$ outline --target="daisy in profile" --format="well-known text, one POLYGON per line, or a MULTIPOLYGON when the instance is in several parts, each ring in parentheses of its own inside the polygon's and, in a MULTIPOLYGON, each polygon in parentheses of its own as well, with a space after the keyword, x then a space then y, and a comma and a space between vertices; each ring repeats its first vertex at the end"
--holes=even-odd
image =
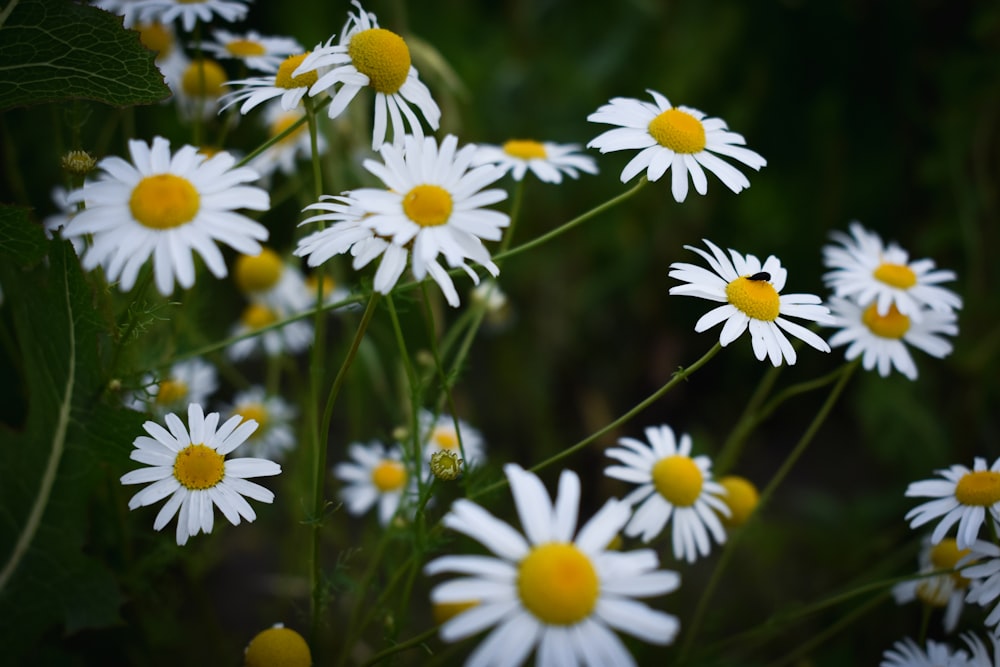
POLYGON ((289 56, 281 62, 274 74, 229 81, 225 86, 239 88, 224 95, 220 101, 220 112, 237 103, 242 102, 239 111, 244 116, 254 108, 266 101, 278 98, 277 102, 282 110, 289 111, 299 108, 301 102, 317 79, 316 72, 309 72, 299 75, 293 74, 310 52, 307 52, 289 56))
POLYGON ((254 386, 235 395, 232 406, 226 411, 230 414, 240 415, 246 421, 253 420, 258 424, 258 428, 248 436, 246 443, 248 452, 254 456, 279 462, 297 444, 291 422, 298 414, 297 408, 277 395, 269 395, 262 386, 254 386))
MULTIPOLYGON (((961 575, 971 580, 966 601, 984 606, 996 603, 1000 598, 1000 547, 986 540, 977 540, 971 547, 971 556, 962 561, 961 575)), ((1000 636, 1000 604, 996 604, 985 620, 985 625, 990 628, 994 635, 1000 636)))
POLYGON ((253 334, 231 344, 227 349, 227 355, 234 361, 240 361, 262 351, 266 356, 271 357, 302 352, 312 344, 314 336, 312 324, 304 319, 293 320, 273 329, 261 330, 296 313, 282 311, 262 302, 253 301, 246 306, 237 323, 232 327, 231 336, 238 337, 253 334))
POLYGON ((142 21, 155 21, 167 24, 179 19, 185 32, 192 32, 197 22, 209 23, 217 17, 229 23, 244 20, 249 8, 246 0, 137 0, 133 11, 137 12, 142 21))
POLYGON ((935 269, 935 261, 928 259, 910 261, 908 253, 895 243, 885 245, 879 235, 854 222, 850 226, 850 235, 835 231, 831 236, 839 245, 829 244, 823 248, 824 264, 832 270, 824 275, 824 280, 837 296, 851 298, 863 308, 875 304, 877 315, 886 316, 892 308, 914 321, 919 321, 927 310, 937 313, 949 313, 962 307, 962 299, 956 294, 938 284, 956 280, 954 271, 935 269))
POLYGON ((741 172, 718 156, 728 157, 756 170, 766 165, 766 160, 757 153, 746 148, 743 136, 729 131, 725 122, 718 118, 709 118, 701 111, 688 107, 675 107, 661 94, 652 90, 646 90, 653 97, 654 103, 628 98, 614 98, 587 117, 588 121, 620 126, 603 133, 589 142, 588 148, 598 148, 602 154, 622 150, 637 150, 641 151, 624 167, 620 177, 623 184, 645 170, 649 181, 657 181, 670 168, 672 194, 677 202, 683 202, 688 192, 688 176, 699 194, 706 194, 708 185, 705 170, 712 172, 735 194, 750 186, 749 181, 741 172))
POLYGON ((861 356, 863 367, 867 370, 877 369, 881 377, 887 377, 893 368, 911 380, 916 380, 918 376, 917 367, 908 349, 908 345, 920 349, 936 358, 943 358, 949 355, 954 347, 942 335, 956 335, 958 331, 956 314, 952 311, 924 310, 921 316, 912 318, 902 314, 893 303, 884 314, 879 314, 875 302, 865 307, 859 306, 851 299, 831 297, 829 304, 832 313, 826 325, 841 328, 830 337, 829 344, 833 347, 847 345, 845 356, 849 361, 861 356))
POLYGON ((504 174, 510 172, 515 181, 521 181, 529 170, 543 182, 560 183, 564 174, 572 178, 578 178, 580 172, 594 174, 598 172, 596 162, 592 157, 578 153, 581 147, 577 144, 560 144, 521 139, 506 141, 502 146, 480 144, 473 160, 473 165, 494 164, 501 168, 504 174))
POLYGON ((244 184, 258 180, 257 172, 248 168, 234 168, 236 159, 225 151, 208 158, 200 154, 195 146, 187 145, 171 155, 169 141, 157 136, 151 144, 136 140, 129 141, 132 164, 118 157, 107 157, 98 164, 102 173, 96 181, 88 182, 69 196, 71 203, 85 202, 85 209, 76 214, 63 231, 67 237, 93 234, 92 243, 82 258, 83 269, 90 270, 102 265, 108 281, 118 281, 121 291, 131 290, 142 267, 152 257, 155 282, 161 294, 168 296, 173 292, 175 281, 185 288, 193 286, 196 273, 191 251, 200 255, 211 273, 220 279, 227 275, 226 264, 215 242, 221 242, 247 255, 260 252, 260 242, 268 239, 268 230, 261 224, 234 211, 241 208, 260 211, 269 209, 269 195, 260 188, 244 184))
POLYGON ((633 516, 625 527, 625 535, 631 537, 639 536, 644 542, 649 542, 661 533, 668 522, 672 522, 672 543, 675 558, 694 562, 699 555, 708 556, 711 548, 710 534, 718 544, 724 544, 726 535, 719 516, 727 517, 731 513, 725 501, 726 490, 711 477, 711 462, 707 456, 691 456, 692 442, 689 435, 683 434, 678 442, 669 426, 664 425, 657 427, 648 427, 645 432, 649 444, 626 436, 618 441, 620 448, 608 448, 605 455, 620 462, 605 469, 606 476, 638 485, 624 500, 629 506, 638 505, 633 516))
POLYGON ((430 459, 437 451, 449 451, 460 457, 468 466, 483 462, 485 445, 481 433, 462 420, 458 420, 458 430, 455 426, 455 420, 451 415, 443 414, 436 417, 433 413, 427 410, 421 410, 418 417, 420 432, 425 445, 424 454, 426 459, 430 459))
POLYGON ((212 40, 203 41, 200 46, 204 52, 218 59, 235 59, 245 64, 247 68, 264 72, 275 72, 286 57, 303 52, 303 48, 295 39, 288 37, 268 37, 251 30, 243 34, 235 33, 216 28, 212 33, 212 40))
POLYGON ((421 123, 411 106, 416 107, 432 129, 437 131, 441 112, 412 64, 409 48, 401 36, 379 27, 375 14, 365 11, 359 1, 353 0, 358 13, 350 13, 337 44, 333 43, 333 36, 325 45, 317 46, 294 72, 295 76, 319 76, 308 93, 313 97, 339 84, 340 88, 334 93, 328 111, 330 119, 338 117, 363 88, 371 88, 375 95, 372 149, 378 151, 385 140, 388 119, 392 125, 394 143, 400 145, 407 134, 420 138, 424 137, 421 123))
POLYGON ((420 281, 429 275, 437 282, 450 305, 457 307, 460 300, 451 278, 437 259, 442 255, 449 268, 461 268, 478 284, 479 276, 465 261, 470 260, 481 265, 495 278, 499 271, 482 241, 498 241, 511 220, 507 214, 484 208, 506 198, 507 193, 499 189, 482 190, 500 177, 501 171, 491 164, 469 169, 476 147, 469 144, 458 150, 455 135, 447 135, 439 145, 435 138, 406 137, 403 147, 384 145, 381 150, 383 161, 367 160, 362 164, 368 171, 380 178, 388 189, 363 188, 349 192, 339 203, 347 209, 315 216, 309 220, 328 220, 347 223, 324 237, 311 236, 301 242, 295 254, 307 255, 309 266, 317 266, 325 258, 351 250, 357 264, 364 265, 380 254, 384 256, 374 284, 377 291, 388 294, 403 270, 402 260, 408 255, 413 275, 420 281))
POLYGON ((538 665, 636 665, 634 659, 614 631, 623 632, 653 644, 671 644, 680 626, 676 617, 648 607, 634 598, 659 596, 673 591, 680 585, 677 573, 660 569, 656 552, 646 549, 623 553, 606 548, 628 520, 628 505, 612 498, 577 531, 580 490, 579 476, 566 469, 560 477, 557 497, 552 501, 539 478, 514 464, 504 466, 524 535, 466 498, 457 500, 443 520, 445 526, 473 538, 496 555, 448 555, 427 563, 425 573, 431 576, 451 571, 462 576, 437 585, 431 592, 432 604, 479 602, 446 621, 440 629, 442 640, 452 643, 496 626, 471 654, 466 664, 522 665, 534 649, 538 665))
POLYGON ((987 468, 986 459, 976 457, 972 470, 959 464, 937 471, 942 478, 910 483, 905 493, 905 497, 927 497, 933 499, 910 510, 905 517, 910 523, 910 527, 916 529, 936 519, 941 518, 931 535, 931 543, 936 544, 942 541, 952 527, 958 524, 956 540, 958 549, 966 549, 973 545, 985 520, 990 516, 995 521, 1000 521, 1000 458, 987 468))
POLYGON ((961 649, 956 650, 944 643, 927 640, 926 650, 920 647, 916 642, 908 637, 895 643, 892 648, 884 652, 879 667, 972 667, 968 653, 961 649))
POLYGON ((191 403, 204 404, 218 388, 218 378, 215 366, 199 358, 177 362, 164 374, 158 378, 153 375, 147 375, 144 382, 144 388, 133 396, 129 406, 143 412, 149 410, 161 416, 169 412, 177 412, 183 410, 191 403))
POLYGON ((268 460, 255 458, 225 459, 226 455, 242 445, 258 425, 237 415, 219 426, 219 413, 211 413, 206 416, 199 404, 193 403, 188 407, 188 427, 173 413, 166 414, 166 428, 149 420, 143 427, 147 434, 136 437, 130 458, 148 466, 127 473, 120 478, 123 485, 151 483, 132 497, 129 502, 130 511, 168 498, 154 520, 154 529, 159 531, 177 514, 176 542, 183 546, 191 535, 212 532, 215 506, 235 526, 243 519, 251 523, 257 516, 245 497, 270 504, 274 497, 272 492, 246 478, 277 475, 281 472, 280 465, 268 460))
POLYGON ((340 497, 344 502, 349 513, 356 516, 365 514, 376 504, 379 523, 385 527, 399 510, 405 499, 410 500, 416 497, 417 482, 404 463, 401 448, 394 446, 388 449, 379 442, 374 441, 369 444, 353 443, 348 448, 348 454, 353 461, 336 464, 334 468, 334 476, 345 483, 340 492, 340 497))
POLYGON ((292 314, 304 311, 310 307, 312 300, 306 288, 305 277, 297 266, 288 262, 272 249, 265 247, 256 255, 242 255, 237 258, 233 272, 235 282, 240 291, 251 301, 264 304, 274 312, 292 314))
POLYGON ((950 570, 950 573, 930 576, 923 576, 894 585, 892 592, 897 605, 918 600, 930 608, 944 608, 943 624, 945 632, 952 633, 956 628, 965 603, 970 580, 958 572, 957 567, 960 562, 968 562, 967 556, 971 554, 970 549, 959 549, 954 538, 945 538, 937 544, 932 544, 929 538, 924 538, 919 555, 919 568, 918 573, 922 575, 939 570, 950 570))
POLYGON ((826 321, 829 312, 818 296, 807 294, 779 294, 785 285, 787 273, 775 256, 769 256, 763 264, 753 255, 743 256, 730 249, 730 258, 717 246, 705 240, 712 254, 691 246, 684 246, 704 258, 711 270, 692 264, 679 262, 671 264, 669 276, 688 283, 670 288, 669 294, 694 296, 724 304, 703 315, 695 325, 695 332, 702 332, 725 321, 719 341, 723 347, 728 345, 749 329, 755 357, 762 362, 767 357, 775 368, 784 360, 790 365, 796 363, 797 355, 785 333, 798 338, 817 350, 829 352, 830 348, 822 338, 804 327, 780 316, 782 315, 820 322, 826 321))
MULTIPOLYGON (((300 106, 289 110, 282 109, 280 103, 269 103, 265 109, 264 118, 269 139, 273 139, 293 127, 289 133, 267 148, 253 159, 250 164, 261 173, 263 178, 268 179, 277 171, 289 176, 295 173, 300 159, 308 159, 311 155, 311 140, 308 129, 308 125, 304 122, 293 128, 296 123, 305 117, 305 111, 300 106)), ((321 155, 326 153, 328 144, 324 135, 321 133, 317 135, 317 151, 321 155)))

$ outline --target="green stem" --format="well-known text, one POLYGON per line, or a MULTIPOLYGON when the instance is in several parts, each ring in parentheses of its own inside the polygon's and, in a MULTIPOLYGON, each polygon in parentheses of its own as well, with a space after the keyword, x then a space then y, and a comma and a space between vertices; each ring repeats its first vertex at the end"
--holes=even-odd
POLYGON ((514 191, 509 215, 510 217, 510 222, 501 242, 500 253, 502 253, 508 249, 512 241, 514 232, 519 215, 523 198, 524 186, 524 178, 516 183, 514 191))
POLYGON ((436 634, 438 628, 434 627, 410 639, 392 646, 377 653, 362 665, 362 667, 367 667, 378 664, 384 659, 390 656, 420 645, 424 643, 436 634))
POLYGON ((743 443, 758 423, 757 412, 761 404, 770 392, 784 366, 770 366, 761 379, 747 403, 743 411, 713 462, 714 476, 718 477, 728 472, 738 459, 743 443))
POLYGON ((689 625, 684 642, 681 647, 679 662, 683 660, 694 643, 711 597, 736 549, 737 544, 746 533, 750 525, 761 512, 775 491, 804 452, 828 416, 858 364, 860 360, 855 360, 838 369, 839 379, 816 415, 793 449, 760 495, 758 503, 741 531, 732 532, 730 540, 720 557, 707 584, 703 590, 689 625))

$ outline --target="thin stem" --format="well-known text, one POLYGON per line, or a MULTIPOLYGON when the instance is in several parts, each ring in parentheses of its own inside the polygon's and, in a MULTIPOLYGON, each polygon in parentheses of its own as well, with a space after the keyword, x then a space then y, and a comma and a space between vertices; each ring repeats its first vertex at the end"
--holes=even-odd
POLYGON ((760 513, 775 491, 804 452, 828 416, 858 364, 858 359, 838 369, 839 379, 807 429, 771 480, 761 493, 757 504, 741 531, 734 532, 728 544, 722 553, 710 578, 702 592, 686 634, 685 641, 680 650, 679 660, 682 661, 694 643, 709 602, 729 562, 733 557, 740 539, 747 533, 747 529, 760 513))
POLYGON ((761 379, 747 403, 735 426, 734 426, 713 463, 714 473, 716 477, 728 472, 738 459, 743 443, 758 423, 757 411, 773 387, 783 366, 770 366, 761 379))
POLYGON ((510 217, 510 222, 508 227, 501 242, 500 253, 502 253, 508 249, 512 241, 514 232, 519 216, 524 190, 524 179, 516 182, 509 215, 510 217))
POLYGON ((362 667, 367 667, 378 664, 384 659, 390 656, 408 649, 419 646, 435 635, 438 629, 436 626, 412 638, 394 645, 377 653, 362 665, 362 667))

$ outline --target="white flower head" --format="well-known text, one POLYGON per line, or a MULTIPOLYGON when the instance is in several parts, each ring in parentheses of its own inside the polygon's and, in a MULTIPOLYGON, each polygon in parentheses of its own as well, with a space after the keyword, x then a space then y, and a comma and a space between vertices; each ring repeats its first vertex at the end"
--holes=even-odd
POLYGON ((832 234, 833 239, 839 243, 825 246, 823 252, 825 266, 832 269, 823 278, 838 297, 850 297, 863 308, 875 304, 878 315, 885 316, 893 309, 915 321, 919 321, 925 312, 949 313, 962 307, 962 299, 951 290, 941 287, 939 283, 956 280, 954 271, 936 269, 934 260, 926 259, 910 261, 908 253, 896 243, 885 245, 879 235, 854 222, 850 226, 850 236, 839 231, 832 234))
POLYGON ((603 153, 624 150, 640 150, 621 172, 621 181, 625 183, 644 170, 649 181, 656 181, 670 168, 672 175, 671 192, 677 202, 683 202, 688 192, 688 176, 699 194, 707 194, 706 170, 712 172, 733 192, 738 193, 750 185, 749 181, 741 172, 719 157, 726 156, 757 170, 766 165, 766 160, 757 153, 746 148, 743 136, 729 131, 725 122, 718 118, 709 118, 701 111, 688 107, 675 107, 661 94, 652 90, 646 90, 654 98, 654 103, 628 98, 614 98, 587 117, 589 121, 620 126, 603 133, 589 142, 588 148, 597 148, 603 153))
POLYGON ((245 308, 236 324, 232 327, 231 335, 235 337, 254 334, 231 344, 226 351, 229 358, 235 361, 241 361, 262 350, 266 356, 273 357, 285 354, 296 354, 308 348, 313 343, 314 333, 311 322, 301 319, 295 319, 278 327, 259 331, 296 313, 279 310, 272 305, 257 301, 252 301, 245 308))
POLYGON ((220 152, 209 158, 199 154, 196 146, 186 145, 172 155, 167 139, 155 137, 151 145, 137 140, 129 141, 132 164, 118 157, 106 157, 98 164, 102 173, 96 181, 88 182, 68 196, 71 202, 85 202, 86 208, 75 215, 63 231, 67 237, 92 234, 93 241, 81 260, 86 271, 102 265, 108 281, 119 281, 122 291, 130 290, 147 259, 152 258, 155 281, 160 293, 167 296, 173 292, 175 281, 185 288, 193 286, 196 273, 191 251, 200 255, 211 273, 219 279, 227 275, 226 264, 215 242, 222 242, 245 254, 255 254, 260 251, 260 242, 268 239, 268 230, 261 224, 234 211, 240 208, 262 211, 270 207, 269 194, 260 188, 244 184, 258 180, 257 172, 248 168, 234 168, 236 159, 228 152, 220 152))
POLYGON ((551 183, 560 183, 564 174, 572 178, 577 178, 580 172, 594 174, 598 172, 596 162, 592 157, 578 153, 581 147, 577 144, 561 144, 523 139, 512 139, 499 146, 480 144, 473 161, 474 165, 487 164, 494 164, 501 168, 505 174, 510 172, 515 181, 521 181, 529 170, 541 181, 551 183))
POLYGON ((949 355, 954 347, 942 335, 956 335, 958 330, 955 311, 925 310, 919 318, 912 318, 901 313, 893 303, 885 314, 879 314, 875 302, 863 308, 850 299, 832 296, 828 303, 832 314, 826 325, 841 328, 829 338, 829 344, 833 347, 848 345, 844 355, 849 361, 861 355, 863 367, 867 370, 877 369, 881 377, 888 377, 893 367, 911 380, 916 380, 918 374, 916 365, 909 352, 908 345, 918 348, 936 358, 943 358, 949 355))
POLYGON ((416 69, 412 66, 409 48, 401 36, 379 27, 375 14, 365 11, 359 1, 353 0, 357 13, 350 13, 337 44, 332 36, 326 44, 317 46, 295 72, 296 76, 321 74, 312 86, 309 95, 314 96, 339 84, 339 88, 333 97, 327 113, 331 119, 339 116, 363 88, 371 88, 375 94, 372 150, 379 150, 385 140, 388 119, 392 123, 393 143, 400 145, 407 134, 420 138, 424 137, 421 123, 411 106, 416 107, 433 130, 438 130, 441 112, 427 88, 420 80, 416 69))
POLYGON ((229 414, 241 416, 244 421, 254 420, 259 427, 249 435, 246 443, 248 451, 254 456, 276 461, 280 461, 297 443, 291 423, 299 412, 295 406, 277 395, 269 395, 262 386, 254 386, 235 395, 232 405, 226 410, 229 414))
POLYGON ((193 403, 188 407, 188 427, 173 413, 166 414, 166 428, 149 420, 143 427, 147 434, 136 437, 130 458, 148 466, 127 473, 120 478, 124 485, 151 483, 132 497, 128 503, 131 510, 168 498, 154 520, 154 530, 160 530, 177 514, 176 544, 183 546, 191 535, 212 532, 215 506, 235 526, 243 519, 251 523, 257 516, 245 497, 270 504, 274 497, 272 492, 246 478, 280 474, 280 465, 268 460, 255 458, 225 459, 226 455, 242 445, 257 427, 257 423, 235 415, 219 427, 219 413, 204 414, 201 405, 193 403))
POLYGON ((955 650, 945 643, 927 640, 926 650, 922 648, 914 641, 908 637, 895 643, 892 648, 884 652, 879 667, 971 667, 975 663, 970 663, 968 654, 962 649, 955 650))
POLYGON ((534 649, 538 665, 635 665, 633 658, 614 630, 660 645, 672 643, 680 627, 677 618, 635 600, 673 592, 680 583, 676 572, 661 570, 654 550, 646 549, 620 553, 606 548, 628 520, 630 510, 626 503, 611 499, 577 531, 580 490, 580 478, 569 469, 561 473, 557 497, 551 500, 539 477, 511 463, 504 468, 525 535, 466 498, 457 500, 443 520, 445 526, 469 536, 490 550, 496 556, 454 555, 440 557, 427 564, 424 572, 429 575, 451 572, 465 575, 437 585, 431 592, 432 604, 478 602, 441 625, 441 639, 451 643, 496 626, 469 657, 468 664, 502 664, 514 667, 523 663, 534 649))
POLYGON ((228 22, 243 21, 248 11, 248 0, 137 0, 132 11, 143 21, 155 21, 167 24, 179 19, 185 31, 190 32, 195 29, 196 22, 209 23, 217 17, 228 22))
MULTIPOLYGON (((1000 598, 1000 547, 986 540, 976 540, 971 546, 971 554, 962 561, 965 566, 961 570, 961 575, 971 580, 966 601, 984 606, 996 603, 1000 598)), ((985 625, 990 628, 994 636, 1000 637, 1000 604, 995 604, 993 608, 984 621, 985 625)))
POLYGON ((622 463, 605 468, 606 476, 638 485, 624 500, 631 506, 638 505, 625 530, 626 536, 638 536, 647 543, 661 533, 668 522, 672 522, 672 540, 674 557, 694 562, 699 555, 707 557, 711 548, 710 534, 717 544, 724 544, 726 535, 719 515, 729 517, 730 511, 725 501, 726 489, 712 478, 710 460, 706 455, 691 457, 692 442, 689 435, 683 434, 678 441, 669 425, 646 428, 647 443, 628 437, 619 439, 620 447, 606 449, 606 455, 622 463))
POLYGON ((205 404, 209 398, 218 388, 218 378, 215 366, 199 358, 176 362, 166 373, 159 377, 151 374, 144 378, 144 388, 133 395, 128 403, 134 409, 142 411, 149 410, 161 416, 169 412, 179 412, 192 403, 205 404))
POLYGON ((173 89, 181 118, 188 121, 197 118, 208 120, 216 114, 220 100, 224 94, 227 75, 222 66, 214 60, 207 58, 197 58, 188 60, 179 78, 179 84, 173 89))
POLYGON ((233 273, 237 287, 251 301, 264 304, 275 313, 294 314, 309 309, 313 302, 307 291, 305 278, 298 266, 286 260, 273 249, 265 247, 256 255, 242 255, 237 258, 233 273))
POLYGON ((790 365, 796 363, 797 355, 785 333, 800 339, 817 350, 829 352, 830 348, 822 338, 810 330, 781 316, 788 316, 824 323, 830 314, 819 297, 811 294, 779 294, 786 284, 787 272, 776 257, 770 255, 763 263, 754 255, 742 255, 730 249, 728 257, 719 247, 705 240, 712 254, 691 246, 684 246, 705 259, 712 271, 693 264, 677 262, 672 264, 669 276, 688 283, 670 288, 669 293, 692 296, 724 303, 701 317, 695 325, 695 332, 702 332, 725 321, 719 340, 722 346, 728 345, 749 329, 755 358, 762 361, 767 357, 775 368, 785 361, 790 365))
POLYGON ((305 52, 289 56, 282 61, 274 74, 229 81, 226 86, 239 88, 222 96, 220 111, 241 101, 240 113, 245 115, 254 108, 266 101, 278 98, 278 104, 283 111, 290 111, 301 108, 302 99, 309 93, 309 89, 317 79, 316 72, 309 72, 299 75, 292 74, 305 59, 309 52, 305 52))
POLYGON ((922 575, 939 570, 953 570, 949 573, 930 576, 924 576, 899 583, 893 587, 892 592, 898 605, 918 600, 929 607, 944 608, 943 624, 945 632, 952 633, 956 628, 965 603, 969 580, 959 573, 958 566, 971 553, 969 549, 958 549, 956 539, 946 538, 934 545, 928 536, 922 542, 918 558, 919 566, 918 573, 922 575))
POLYGON ((987 468, 986 459, 975 457, 972 470, 958 463, 936 472, 944 479, 926 480, 910 483, 905 493, 905 497, 927 497, 933 499, 910 510, 905 517, 910 523, 910 527, 916 529, 936 519, 941 518, 931 535, 931 542, 936 544, 942 541, 952 527, 958 524, 956 540, 958 549, 966 549, 973 545, 987 517, 1000 522, 1000 458, 987 468))
POLYGON ((421 438, 424 443, 424 456, 428 461, 436 452, 443 451, 452 452, 464 461, 468 467, 483 462, 485 457, 484 451, 485 447, 483 438, 480 432, 463 420, 458 420, 458 429, 456 429, 454 418, 450 415, 442 414, 435 418, 434 414, 427 410, 421 410, 418 418, 421 438))
POLYGON ((379 441, 373 441, 366 446, 360 443, 352 443, 348 448, 348 453, 352 461, 339 463, 334 468, 334 476, 345 483, 339 494, 349 513, 355 516, 365 514, 376 504, 379 523, 385 527, 403 505, 403 511, 417 495, 417 480, 404 462, 401 447, 395 446, 388 449, 379 441))
POLYGON ((215 29, 212 33, 212 40, 202 42, 201 47, 204 52, 218 59, 236 59, 242 61, 250 69, 266 72, 276 72, 281 63, 286 57, 303 52, 303 47, 292 37, 269 37, 252 30, 242 34, 230 32, 222 29, 215 29))
MULTIPOLYGON (((155 22, 139 23, 133 26, 139 33, 141 43, 149 49, 157 53, 155 62, 171 92, 176 96, 183 95, 182 87, 184 74, 190 63, 190 59, 178 43, 175 31, 172 25, 155 22)), ((126 21, 126 27, 130 27, 126 21)))

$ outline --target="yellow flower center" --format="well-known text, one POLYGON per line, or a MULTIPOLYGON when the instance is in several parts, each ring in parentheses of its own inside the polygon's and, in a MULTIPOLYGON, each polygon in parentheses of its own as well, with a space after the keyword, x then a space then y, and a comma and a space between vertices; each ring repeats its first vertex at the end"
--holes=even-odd
POLYGON ((730 511, 730 517, 720 516, 722 523, 728 527, 737 527, 743 525, 747 520, 759 501, 759 495, 755 486, 748 480, 742 477, 734 475, 729 475, 718 480, 719 484, 725 489, 726 493, 723 499, 730 511))
POLYGON ((965 474, 956 484, 955 497, 961 504, 971 506, 992 506, 1000 501, 1000 472, 986 470, 982 471, 973 471, 965 474))
POLYGON ((129 203, 132 216, 139 223, 149 228, 162 230, 177 227, 190 222, 198 213, 200 206, 200 196, 193 184, 185 178, 171 174, 158 174, 145 177, 133 188, 129 203))
POLYGON ((402 489, 407 479, 407 475, 403 465, 400 461, 386 459, 380 462, 373 470, 371 476, 372 482, 379 491, 384 493, 402 489))
POLYGON ((225 472, 225 458, 213 449, 202 444, 191 444, 180 451, 177 455, 174 465, 173 474, 180 484, 191 490, 202 490, 214 487, 222 480, 225 472))
POLYGON ((167 379, 160 382, 156 398, 156 403, 160 405, 169 405, 177 402, 183 399, 188 393, 188 387, 184 381, 167 379))
POLYGON ((550 625, 573 625, 585 619, 591 614, 598 599, 600 584, 594 565, 588 557, 573 544, 552 542, 535 547, 520 561, 517 581, 518 593, 524 607, 543 623, 550 625))
POLYGON ((877 310, 877 304, 873 302, 862 314, 862 321, 872 333, 883 338, 894 339, 901 339, 906 333, 910 326, 910 318, 900 313, 893 303, 885 315, 880 315, 877 310))
POLYGON ((529 140, 510 140, 504 143, 503 148, 504 152, 514 157, 526 160, 535 159, 545 159, 547 155, 545 148, 540 142, 529 140))
POLYGON ((268 418, 268 413, 266 408, 263 404, 257 403, 247 403, 238 406, 235 412, 243 418, 243 423, 252 420, 257 421, 258 427, 250 437, 252 438, 260 434, 264 431, 268 418))
POLYGON ((673 108, 661 113, 649 123, 648 130, 651 136, 661 145, 677 153, 688 154, 700 153, 706 146, 705 131, 701 122, 689 113, 673 108))
POLYGON ((378 92, 389 94, 396 93, 406 80, 411 66, 410 52, 404 40, 397 34, 381 28, 372 28, 358 33, 353 36, 348 47, 348 53, 355 68, 370 79, 370 86, 378 92))
POLYGON ((184 71, 181 82, 182 90, 190 96, 209 97, 220 97, 224 91, 224 85, 228 78, 224 69, 216 62, 212 60, 194 60, 184 71))
POLYGON ((274 627, 263 631, 254 637, 246 648, 243 663, 245 667, 310 667, 313 663, 311 653, 307 643, 301 635, 293 630, 283 627, 274 627))
POLYGON ((234 272, 234 277, 239 289, 246 293, 260 292, 271 289, 279 280, 284 269, 284 262, 277 253, 268 248, 263 248, 261 252, 255 256, 242 255, 237 260, 234 272))
POLYGON ((907 289, 915 285, 917 281, 916 274, 908 266, 904 265, 888 263, 882 263, 873 271, 873 277, 878 280, 893 287, 903 289, 907 289))
POLYGON ((241 316, 241 321, 243 325, 252 330, 256 330, 272 324, 278 320, 277 314, 265 305, 257 303, 253 303, 248 305, 241 316))
POLYGON ((779 316, 780 308, 780 300, 777 292, 768 280, 752 280, 747 276, 740 276, 726 286, 726 293, 729 303, 751 318, 764 321, 773 321, 779 316))
POLYGON ((158 53, 158 57, 167 56, 172 49, 174 41, 173 35, 162 23, 152 23, 147 25, 140 25, 135 27, 139 32, 139 38, 141 43, 147 48, 158 53))
POLYGON ((230 42, 225 45, 226 50, 234 56, 243 58, 254 56, 258 56, 266 54, 266 48, 258 42, 244 39, 238 39, 230 42))
MULTIPOLYGON (((322 284, 321 298, 326 299, 336 288, 337 284, 334 278, 324 274, 322 284)), ((311 294, 315 294, 319 287, 317 274, 310 274, 306 279, 306 284, 307 288, 311 294)))
POLYGON ((678 507, 688 507, 694 504, 701 494, 703 483, 703 476, 700 469, 692 458, 680 455, 673 455, 661 459, 653 466, 652 475, 654 485, 658 492, 671 504, 678 507))
POLYGON ((446 223, 451 215, 453 204, 452 198, 448 191, 436 185, 423 184, 413 188, 404 196, 402 204, 404 212, 407 217, 421 226, 437 226, 446 223))
POLYGON ((478 605, 479 601, 468 601, 464 602, 442 603, 434 603, 432 606, 432 613, 435 623, 439 625, 465 611, 478 605))
MULTIPOLYGON (((933 569, 954 570, 961 559, 967 556, 971 553, 971 549, 958 549, 956 538, 944 538, 942 541, 932 547, 930 553, 930 559, 933 569)), ((951 575, 959 588, 964 588, 968 586, 969 580, 961 576, 957 571, 951 575)))
POLYGON ((459 450, 459 441, 456 433, 453 429, 445 428, 435 428, 430 439, 441 449, 446 450, 459 450))
MULTIPOLYGON (((269 129, 270 137, 272 138, 277 136, 286 130, 301 118, 303 114, 293 111, 279 114, 272 122, 269 129)), ((306 131, 307 126, 304 123, 282 138, 278 143, 287 145, 295 142, 300 135, 306 131)))
POLYGON ((314 70, 294 77, 291 75, 307 56, 309 52, 292 56, 287 58, 281 63, 275 76, 275 87, 288 89, 297 88, 304 88, 312 86, 318 79, 318 73, 314 70))

